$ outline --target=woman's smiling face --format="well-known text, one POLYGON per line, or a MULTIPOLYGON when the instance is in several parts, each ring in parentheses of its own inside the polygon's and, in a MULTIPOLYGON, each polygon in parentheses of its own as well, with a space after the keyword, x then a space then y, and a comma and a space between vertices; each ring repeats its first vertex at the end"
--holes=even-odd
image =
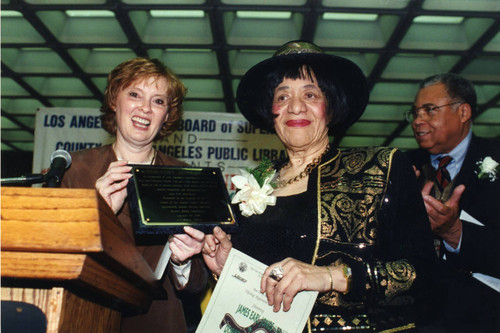
POLYGON ((314 78, 284 79, 275 89, 274 94, 272 112, 274 116, 274 126, 277 134, 285 147, 298 150, 305 150, 317 146, 321 146, 328 138, 328 128, 326 112, 327 102, 324 94, 314 78))
POLYGON ((163 124, 168 118, 167 80, 163 77, 150 77, 145 79, 136 81, 129 86, 121 90, 117 95, 114 107, 116 113, 117 127, 117 137, 136 147, 144 146, 149 144, 153 141, 163 124))

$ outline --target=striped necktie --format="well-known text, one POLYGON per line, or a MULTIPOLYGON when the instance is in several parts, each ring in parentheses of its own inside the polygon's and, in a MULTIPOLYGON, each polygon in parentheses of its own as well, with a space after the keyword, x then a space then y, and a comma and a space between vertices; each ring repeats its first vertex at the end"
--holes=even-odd
POLYGON ((450 175, 447 169, 446 168, 448 164, 452 161, 452 157, 448 156, 443 156, 438 159, 439 163, 438 168, 436 172, 436 179, 442 191, 448 185, 451 180, 450 175))

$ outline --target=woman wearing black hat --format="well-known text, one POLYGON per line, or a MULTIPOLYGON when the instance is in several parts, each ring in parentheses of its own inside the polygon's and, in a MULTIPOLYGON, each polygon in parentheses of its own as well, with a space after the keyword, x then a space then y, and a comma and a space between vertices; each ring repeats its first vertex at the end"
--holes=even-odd
POLYGON ((287 43, 270 58, 256 65, 245 74, 238 88, 237 101, 241 112, 254 126, 275 132, 283 143, 289 156, 288 160, 274 162, 275 175, 273 196, 277 199, 254 209, 248 207, 248 201, 242 200, 239 232, 230 239, 220 228, 214 228, 214 235, 207 235, 203 251, 205 261, 214 274, 220 274, 232 246, 269 266, 262 277, 261 289, 276 312, 282 307, 286 311, 291 307, 294 296, 302 290, 312 290, 320 292, 305 331, 353 330, 358 331, 402 331, 415 329, 418 320, 415 306, 424 296, 436 259, 426 213, 412 168, 401 152, 395 149, 375 147, 340 150, 330 145, 328 136, 344 132, 362 115, 368 100, 368 89, 365 77, 359 68, 347 59, 326 54, 314 44, 297 41, 287 43))

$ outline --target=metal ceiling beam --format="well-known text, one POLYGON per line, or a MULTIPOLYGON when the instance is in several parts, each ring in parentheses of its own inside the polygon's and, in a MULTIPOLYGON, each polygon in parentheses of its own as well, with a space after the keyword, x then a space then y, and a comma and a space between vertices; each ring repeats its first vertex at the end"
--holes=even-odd
POLYGON ((2 117, 4 117, 8 119, 19 127, 20 130, 27 132, 33 135, 34 135, 34 129, 33 129, 21 122, 16 118, 16 115, 14 115, 2 109, 1 112, 2 117))
POLYGON ((24 151, 20 149, 13 144, 9 141, 6 140, 2 138, 1 140, 2 144, 4 144, 8 146, 14 150, 15 151, 23 152, 24 151))
MULTIPOLYGON (((27 132, 32 135, 34 135, 34 129, 32 129, 28 126, 21 122, 13 115, 7 112, 2 109, 1 112, 1 116, 6 118, 10 121, 14 123, 15 125, 19 126, 19 130, 26 132, 27 132)), ((14 150, 19 151, 24 151, 13 144, 12 144, 10 140, 6 140, 2 137, 1 141, 4 145, 5 144, 14 150)))
POLYGON ((95 97, 97 100, 103 100, 103 94, 95 85, 68 53, 67 51, 40 19, 36 14, 31 5, 23 3, 18 6, 17 10, 21 12, 26 20, 28 21, 47 42, 46 46, 52 48, 73 72, 75 77, 78 77, 95 97))
POLYGON ((236 113, 235 104, 235 98, 232 87, 232 77, 229 62, 227 49, 224 47, 227 43, 225 36, 223 20, 223 14, 220 10, 220 1, 216 0, 207 1, 213 5, 208 12, 210 25, 211 26, 213 42, 213 48, 216 53, 217 61, 220 73, 225 106, 227 113, 236 113))
POLYGON ((140 57, 148 57, 147 49, 142 42, 138 33, 134 26, 134 25, 128 14, 127 6, 123 6, 121 2, 117 0, 112 0, 108 2, 113 4, 113 12, 115 13, 115 17, 120 25, 129 41, 128 46, 130 48, 140 57))
MULTIPOLYGON (((399 51, 399 46, 402 40, 403 39, 412 23, 417 11, 422 7, 423 0, 410 1, 406 14, 400 17, 397 25, 382 52, 380 52, 379 57, 373 69, 368 77, 368 87, 371 92, 374 86, 380 79, 392 56, 399 51)), ((402 130, 407 127, 403 120, 398 126, 386 139, 383 144, 385 146, 390 145, 394 138, 398 137, 402 130)), ((336 138, 336 145, 340 144, 342 137, 336 138)))
POLYGON ((450 71, 454 73, 459 73, 463 71, 473 60, 477 58, 479 54, 489 55, 489 53, 482 52, 482 49, 497 35, 500 30, 500 18, 498 18, 481 36, 465 53, 464 55, 450 71))
POLYGON ((301 35, 300 39, 312 42, 314 38, 314 34, 316 30, 317 26, 318 18, 320 14, 317 9, 318 5, 317 6, 318 0, 308 0, 304 7, 308 9, 304 13, 304 20, 302 28, 301 35))
POLYGON ((30 85, 24 81, 23 77, 20 74, 16 73, 7 66, 2 62, 1 65, 2 77, 8 77, 12 79, 27 92, 30 96, 39 101, 45 106, 49 107, 53 106, 51 102, 46 97, 42 95, 35 89, 30 85))
POLYGON ((496 95, 491 98, 488 102, 480 105, 478 105, 477 110, 476 117, 475 115, 474 119, 487 110, 491 108, 493 108, 499 105, 500 103, 500 90, 496 95))

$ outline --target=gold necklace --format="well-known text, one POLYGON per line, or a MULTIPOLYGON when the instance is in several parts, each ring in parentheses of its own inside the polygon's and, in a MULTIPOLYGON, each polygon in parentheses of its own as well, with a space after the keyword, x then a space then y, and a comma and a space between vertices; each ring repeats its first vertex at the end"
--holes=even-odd
POLYGON ((156 161, 157 151, 155 148, 153 148, 154 154, 152 159, 150 165, 154 165, 155 161, 156 161))
MULTIPOLYGON (((328 144, 324 151, 320 155, 313 159, 313 161, 307 165, 306 166, 303 171, 302 171, 297 175, 287 180, 280 180, 280 174, 279 172, 275 183, 278 188, 282 188, 287 186, 288 185, 298 181, 309 175, 319 164, 321 161, 323 157, 329 150, 330 146, 328 144)), ((283 165, 280 169, 280 171, 284 168, 288 166, 291 162, 289 160, 287 163, 283 165)))

